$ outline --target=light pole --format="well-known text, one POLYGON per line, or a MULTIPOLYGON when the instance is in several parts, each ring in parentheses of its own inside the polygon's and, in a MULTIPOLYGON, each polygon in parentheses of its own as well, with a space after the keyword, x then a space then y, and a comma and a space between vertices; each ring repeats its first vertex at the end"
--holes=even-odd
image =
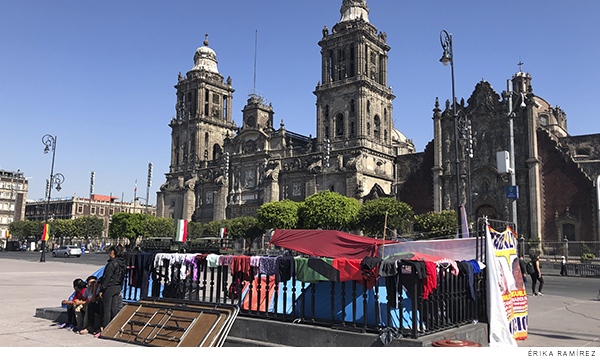
MULTIPOLYGON (((52 153, 52 160, 50 177, 47 183, 47 200, 45 212, 45 226, 47 226, 48 222, 49 202, 50 204, 51 192, 52 188, 55 187, 57 191, 61 190, 61 185, 64 181, 64 176, 60 173, 54 174, 54 169, 55 153, 57 138, 58 137, 47 134, 42 137, 42 143, 45 145, 44 152, 46 155, 51 149, 52 153)), ((42 246, 40 262, 45 262, 45 251, 46 241, 45 237, 42 237, 42 246)))
MULTIPOLYGON (((509 120, 509 134, 510 138, 509 142, 510 180, 510 184, 514 191, 513 193, 516 194, 516 175, 515 160, 514 137, 514 119, 516 116, 512 101, 514 93, 512 89, 512 84, 510 78, 507 82, 507 91, 502 94, 507 98, 508 111, 507 115, 509 120)), ((514 225, 514 232, 518 234, 517 213, 517 199, 513 197, 510 200, 511 205, 510 209, 511 221, 514 225)), ((522 109, 526 107, 523 93, 519 93, 521 102, 519 106, 522 109)))
POLYGON ((94 192, 95 172, 93 171, 91 172, 90 183, 89 208, 88 212, 86 232, 85 247, 87 247, 89 243, 89 228, 91 213, 91 208, 92 196, 94 192))
POLYGON ((443 50, 444 50, 442 58, 440 60, 444 66, 451 65, 452 86, 453 108, 454 127, 455 139, 455 151, 456 185, 456 211, 458 223, 458 230, 457 237, 462 239, 462 223, 460 207, 460 174, 459 151, 458 123, 457 104, 456 104, 454 75, 453 56, 452 33, 449 34, 443 29, 440 34, 440 39, 443 50))

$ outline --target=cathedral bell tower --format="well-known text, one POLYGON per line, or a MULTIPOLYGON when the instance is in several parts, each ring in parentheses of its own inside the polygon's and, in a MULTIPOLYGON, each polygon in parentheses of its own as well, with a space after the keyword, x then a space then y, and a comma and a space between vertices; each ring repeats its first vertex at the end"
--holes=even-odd
POLYGON ((330 139, 332 144, 343 143, 345 147, 352 146, 372 146, 385 153, 391 153, 391 136, 393 127, 392 114, 392 101, 395 97, 387 84, 387 67, 389 47, 386 43, 386 33, 377 33, 377 28, 368 21, 369 9, 365 0, 344 0, 340 11, 341 19, 330 32, 326 25, 323 31, 323 37, 320 43, 322 59, 322 71, 321 80, 314 93, 317 97, 317 139, 321 145, 325 139, 330 139))
POLYGON ((194 190, 197 182, 196 175, 201 169, 211 167, 223 155, 223 143, 226 137, 235 133, 237 127, 232 120, 231 107, 233 90, 231 79, 224 80, 217 67, 218 62, 215 51, 208 47, 208 33, 202 47, 198 48, 194 55, 194 66, 183 78, 180 72, 175 89, 177 90, 176 115, 170 122, 172 142, 170 171, 167 175, 167 182, 162 186, 158 198, 158 216, 190 220, 196 206, 196 195, 194 190))

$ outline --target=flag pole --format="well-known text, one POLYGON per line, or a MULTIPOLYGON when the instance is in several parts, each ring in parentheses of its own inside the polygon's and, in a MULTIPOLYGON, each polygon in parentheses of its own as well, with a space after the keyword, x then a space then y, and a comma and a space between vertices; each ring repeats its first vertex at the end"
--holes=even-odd
POLYGON ((386 233, 387 223, 388 212, 386 210, 385 217, 383 233, 383 238, 382 255, 382 259, 384 258, 385 242, 386 233))

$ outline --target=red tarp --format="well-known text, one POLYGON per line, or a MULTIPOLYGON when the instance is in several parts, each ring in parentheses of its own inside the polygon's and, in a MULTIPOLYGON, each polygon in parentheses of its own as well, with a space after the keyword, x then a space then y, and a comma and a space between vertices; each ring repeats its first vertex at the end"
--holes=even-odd
MULTIPOLYGON (((377 247, 383 245, 383 240, 376 239, 355 235, 333 230, 292 230, 276 229, 269 244, 271 244, 300 252, 306 254, 319 257, 355 259, 362 259, 368 256, 377 257, 377 247)), ((396 243, 391 241, 386 241, 386 243, 396 243)))

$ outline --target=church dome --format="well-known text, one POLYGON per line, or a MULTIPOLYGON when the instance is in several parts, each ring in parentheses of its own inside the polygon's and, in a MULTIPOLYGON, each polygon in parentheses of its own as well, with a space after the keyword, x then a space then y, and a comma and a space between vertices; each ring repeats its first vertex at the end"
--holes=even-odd
POLYGON ((362 18, 364 21, 369 22, 368 16, 369 14, 369 9, 367 5, 366 0, 344 0, 342 6, 340 10, 341 16, 340 22, 350 21, 362 18))
POLYGON ((392 141, 395 142, 406 142, 407 140, 406 136, 394 127, 392 127, 392 141))
POLYGON ((208 34, 206 34, 206 38, 204 42, 204 46, 197 49, 194 56, 194 66, 192 70, 203 70, 214 73, 218 73, 217 64, 218 63, 217 58, 215 51, 208 47, 209 44, 208 39, 208 34))

